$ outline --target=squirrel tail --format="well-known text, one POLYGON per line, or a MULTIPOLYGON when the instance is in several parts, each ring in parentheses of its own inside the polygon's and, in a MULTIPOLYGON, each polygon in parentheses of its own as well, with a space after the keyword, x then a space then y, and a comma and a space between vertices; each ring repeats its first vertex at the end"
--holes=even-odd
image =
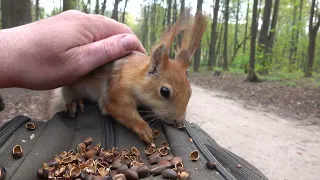
POLYGON ((51 119, 57 112, 64 111, 65 109, 65 104, 63 100, 62 94, 61 92, 62 88, 57 88, 50 91, 49 100, 48 100, 46 105, 45 116, 44 118, 47 120, 51 119))

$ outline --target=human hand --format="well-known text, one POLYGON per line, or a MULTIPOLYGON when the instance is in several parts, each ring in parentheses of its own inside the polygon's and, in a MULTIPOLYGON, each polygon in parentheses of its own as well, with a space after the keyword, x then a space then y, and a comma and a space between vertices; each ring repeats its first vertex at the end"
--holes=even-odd
POLYGON ((0 42, 0 51, 4 51, 0 55, 0 71, 4 76, 0 77, 0 87, 18 87, 36 90, 42 90, 55 88, 72 83, 75 80, 91 71, 95 68, 109 62, 124 56, 134 50, 147 53, 138 39, 127 26, 104 16, 93 14, 86 14, 74 10, 70 10, 55 16, 28 24, 10 29, 5 29, 0 32, 1 41, 0 42))

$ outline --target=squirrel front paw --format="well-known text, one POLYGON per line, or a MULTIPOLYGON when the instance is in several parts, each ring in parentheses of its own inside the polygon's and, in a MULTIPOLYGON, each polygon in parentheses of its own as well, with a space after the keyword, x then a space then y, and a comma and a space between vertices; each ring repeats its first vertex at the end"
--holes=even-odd
POLYGON ((154 139, 153 134, 153 132, 151 128, 148 123, 147 124, 144 120, 143 122, 140 122, 132 129, 136 132, 140 139, 149 144, 152 143, 153 143, 154 139))
POLYGON ((84 110, 84 105, 82 100, 80 100, 77 102, 67 103, 65 104, 66 108, 66 112, 67 112, 69 117, 72 118, 74 118, 77 111, 77 104, 79 104, 79 107, 82 113, 84 110))

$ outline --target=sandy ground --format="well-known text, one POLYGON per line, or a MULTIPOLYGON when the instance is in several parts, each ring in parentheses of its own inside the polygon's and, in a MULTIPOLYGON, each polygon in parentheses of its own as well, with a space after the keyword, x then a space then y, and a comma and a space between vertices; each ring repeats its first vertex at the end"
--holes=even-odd
POLYGON ((319 152, 320 146, 320 128, 316 126, 309 126, 295 123, 296 121, 281 118, 269 113, 257 109, 252 107, 247 107, 242 103, 233 101, 229 99, 223 98, 224 94, 205 90, 197 86, 193 85, 193 94, 188 109, 188 120, 198 124, 217 141, 220 145, 242 157, 255 166, 271 180, 315 180, 320 178, 320 156, 319 152))

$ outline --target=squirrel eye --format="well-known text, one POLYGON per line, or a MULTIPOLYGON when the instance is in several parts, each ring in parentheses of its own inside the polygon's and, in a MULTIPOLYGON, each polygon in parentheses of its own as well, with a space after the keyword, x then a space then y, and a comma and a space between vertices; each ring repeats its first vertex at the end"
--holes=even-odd
POLYGON ((160 92, 163 97, 167 99, 169 99, 170 94, 170 90, 166 87, 161 87, 160 92))

